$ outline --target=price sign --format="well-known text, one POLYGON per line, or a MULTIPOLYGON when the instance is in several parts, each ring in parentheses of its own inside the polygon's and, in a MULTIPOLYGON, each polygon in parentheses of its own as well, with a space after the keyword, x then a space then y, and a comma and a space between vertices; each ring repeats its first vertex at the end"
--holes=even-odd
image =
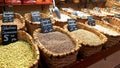
POLYGON ((14 12, 3 12, 3 21, 2 19, 3 23, 6 22, 13 22, 14 20, 14 12))
POLYGON ((93 26, 95 26, 95 21, 92 16, 88 16, 88 25, 93 26))
POLYGON ((69 31, 73 31, 79 29, 77 27, 76 20, 74 19, 68 19, 68 29, 69 31))
POLYGON ((39 22, 40 20, 40 12, 38 11, 32 11, 31 14, 32 18, 32 22, 39 22))
POLYGON ((44 18, 39 21, 41 21, 41 25, 40 23, 42 29, 42 33, 47 33, 55 31, 53 29, 53 28, 50 18, 44 18))
POLYGON ((120 19, 120 14, 114 14, 114 18, 115 17, 120 19))
POLYGON ((2 44, 4 45, 17 41, 17 25, 2 25, 1 28, 2 34, 1 32, 2 36, 2 44))
POLYGON ((94 9, 99 12, 101 13, 101 12, 100 8, 96 7, 94 9))

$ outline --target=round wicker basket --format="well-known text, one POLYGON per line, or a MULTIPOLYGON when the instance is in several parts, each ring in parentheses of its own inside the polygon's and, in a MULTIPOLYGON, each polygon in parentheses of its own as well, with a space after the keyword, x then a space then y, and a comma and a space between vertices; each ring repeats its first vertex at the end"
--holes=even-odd
MULTIPOLYGON (((106 36, 105 36, 101 33, 90 27, 84 24, 80 23, 77 24, 78 29, 84 29, 86 31, 92 32, 93 33, 98 36, 98 37, 101 41, 98 42, 100 43, 93 44, 87 43, 87 44, 83 42, 85 40, 80 40, 80 44, 82 41, 82 46, 80 50, 79 49, 79 54, 82 54, 85 58, 85 56, 89 56, 94 54, 100 51, 101 51, 102 47, 102 46, 107 40, 106 36)), ((65 24, 64 29, 68 31, 68 25, 66 25, 65 24)), ((72 34, 70 31, 71 35, 72 35, 72 34)), ((89 40, 88 38, 87 40, 89 40)), ((89 34, 88 33, 88 35, 89 35, 89 34)))
POLYGON ((50 51, 45 48, 43 44, 39 41, 38 36, 38 35, 41 31, 41 29, 40 28, 35 30, 33 36, 36 41, 36 43, 40 44, 38 45, 41 52, 41 56, 42 55, 44 60, 48 67, 53 68, 61 68, 72 63, 76 61, 78 50, 80 49, 81 45, 78 45, 78 42, 73 38, 72 38, 70 34, 61 28, 59 27, 53 26, 54 30, 57 31, 58 31, 65 34, 72 40, 75 45, 75 46, 71 51, 62 53, 55 53, 50 51))
MULTIPOLYGON (((36 60, 31 64, 33 65, 29 65, 28 68, 38 68, 39 61, 40 59, 40 55, 38 47, 36 43, 34 42, 32 37, 27 33, 25 31, 19 30, 18 33, 18 40, 23 40, 29 43, 34 51, 36 60)), ((2 39, 0 34, 0 43, 2 43, 2 39)), ((15 50, 14 49, 14 51, 15 51, 15 50)))
MULTIPOLYGON (((25 21, 27 28, 28 32, 32 37, 33 35, 34 30, 40 27, 40 23, 36 23, 32 22, 32 18, 30 13, 26 13, 24 17, 25 17, 25 21)), ((43 18, 49 18, 49 16, 43 13, 40 13, 40 16, 43 18)), ((51 23, 54 24, 56 22, 52 19, 51 18, 51 23)))
MULTIPOLYGON (((109 24, 103 23, 103 21, 95 20, 96 25, 99 25, 107 29, 111 29, 109 31, 101 30, 101 28, 99 28, 95 29, 103 33, 108 39, 108 41, 106 42, 104 47, 107 48, 111 47, 117 44, 120 40, 120 29, 116 27, 109 24), (110 33, 110 31, 113 31, 117 33, 117 34, 114 35, 114 33, 110 33), (108 32, 109 32, 109 33, 108 34, 108 32)), ((84 24, 88 25, 88 21, 84 24)), ((92 26, 91 25, 91 27, 92 27, 92 26)))
MULTIPOLYGON (((23 17, 18 13, 15 13, 14 16, 14 21, 13 22, 9 22, 3 23, 2 20, 3 18, 1 17, 3 17, 1 13, 0 16, 0 26, 3 25, 17 25, 18 28, 16 29, 21 30, 27 31, 25 25, 25 21, 23 17)), ((1 26, 0 29, 1 31, 1 26)))
POLYGON ((102 18, 102 21, 105 23, 116 26, 116 27, 120 28, 120 19, 118 19, 114 17, 106 17, 102 18))

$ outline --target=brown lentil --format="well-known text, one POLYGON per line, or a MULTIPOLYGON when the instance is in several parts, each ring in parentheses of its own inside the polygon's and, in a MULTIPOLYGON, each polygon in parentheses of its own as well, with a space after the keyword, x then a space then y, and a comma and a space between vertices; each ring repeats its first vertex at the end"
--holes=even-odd
POLYGON ((56 31, 56 32, 47 33, 43 34, 45 33, 40 33, 38 37, 39 37, 39 41, 49 50, 56 53, 62 53, 71 51, 74 47, 74 43, 72 41, 66 34, 56 31))

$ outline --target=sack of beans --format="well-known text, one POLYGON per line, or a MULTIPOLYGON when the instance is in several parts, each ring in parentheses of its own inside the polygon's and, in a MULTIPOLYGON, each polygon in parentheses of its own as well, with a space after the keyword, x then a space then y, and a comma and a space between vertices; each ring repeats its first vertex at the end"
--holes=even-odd
MULTIPOLYGON (((31 13, 26 13, 25 16, 25 21, 27 28, 29 34, 33 36, 33 31, 38 28, 40 27, 40 22, 32 22, 32 18, 31 13)), ((49 16, 43 13, 40 13, 41 18, 49 18, 49 16)), ((52 19, 51 20, 53 25, 55 21, 52 19)))
POLYGON ((49 68, 61 68, 72 63, 76 61, 77 57, 78 50, 79 50, 81 46, 80 43, 78 46, 78 42, 72 37, 71 36, 70 34, 61 28, 56 26, 53 26, 54 32, 44 33, 42 33, 40 28, 35 30, 33 36, 36 41, 36 43, 40 44, 38 45, 40 49, 41 53, 42 57, 43 56, 42 58, 45 62, 49 68))
MULTIPOLYGON (((25 22, 24 18, 18 13, 14 13, 14 18, 13 22, 4 22, 3 24, 3 14, 0 14, 0 26, 3 25, 17 25, 18 29, 17 27, 18 30, 22 30, 26 31, 25 22)), ((1 26, 0 29, 1 31, 1 26)))
POLYGON ((3 45, 2 42, 2 37, 0 34, 0 68, 38 68, 38 63, 40 56, 39 50, 36 43, 35 44, 32 38, 29 34, 24 31, 19 30, 18 33, 18 40, 15 42, 9 44, 3 45))
POLYGON ((102 20, 103 22, 117 27, 120 28, 120 19, 119 18, 111 17, 106 17, 102 18, 102 20))
POLYGON ((83 57, 90 56, 100 51, 101 51, 102 47, 102 46, 107 40, 106 36, 105 36, 101 33, 90 27, 84 24, 80 23, 78 23, 77 26, 78 29, 73 31, 69 31, 69 28, 68 30, 68 25, 65 25, 64 28, 66 30, 70 32, 70 33, 74 38, 78 40, 79 44, 80 43, 82 42, 82 46, 80 50, 79 49, 79 54, 77 55, 81 55, 81 53, 83 57))
POLYGON ((60 14, 61 18, 59 18, 56 16, 57 15, 53 13, 51 16, 51 19, 52 17, 55 21, 55 24, 53 25, 57 26, 62 27, 66 24, 67 24, 67 19, 75 19, 77 18, 64 11, 60 11, 60 14))
MULTIPOLYGON (((120 29, 116 27, 109 24, 104 23, 103 21, 95 20, 95 24, 97 25, 91 26, 91 27, 99 31, 105 35, 108 39, 107 42, 106 42, 104 47, 107 48, 111 47, 117 44, 118 42, 119 44, 120 38, 120 29)), ((88 21, 84 24, 88 25, 89 22, 88 21)))

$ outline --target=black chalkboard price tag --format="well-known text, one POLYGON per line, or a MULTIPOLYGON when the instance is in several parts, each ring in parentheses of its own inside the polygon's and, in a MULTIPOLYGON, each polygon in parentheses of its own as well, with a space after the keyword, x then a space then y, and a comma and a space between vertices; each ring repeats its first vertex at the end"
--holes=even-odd
POLYGON ((76 20, 74 19, 69 19, 67 20, 68 22, 68 29, 69 31, 73 31, 79 29, 77 27, 76 20))
POLYGON ((115 17, 120 19, 120 14, 114 14, 114 18, 115 17))
POLYGON ((92 16, 88 16, 88 25, 93 26, 95 26, 95 21, 93 17, 92 16))
POLYGON ((13 22, 14 20, 14 12, 3 12, 3 20, 2 18, 3 23, 8 22, 13 22))
POLYGON ((14 42, 18 40, 17 37, 17 25, 2 25, 1 28, 2 34, 1 32, 2 38, 2 44, 4 45, 14 42))
POLYGON ((40 20, 41 24, 40 24, 42 29, 42 33, 46 33, 53 32, 54 31, 50 18, 43 18, 40 20))
POLYGON ((31 14, 32 18, 32 22, 39 22, 40 20, 40 12, 38 11, 32 11, 31 14))

